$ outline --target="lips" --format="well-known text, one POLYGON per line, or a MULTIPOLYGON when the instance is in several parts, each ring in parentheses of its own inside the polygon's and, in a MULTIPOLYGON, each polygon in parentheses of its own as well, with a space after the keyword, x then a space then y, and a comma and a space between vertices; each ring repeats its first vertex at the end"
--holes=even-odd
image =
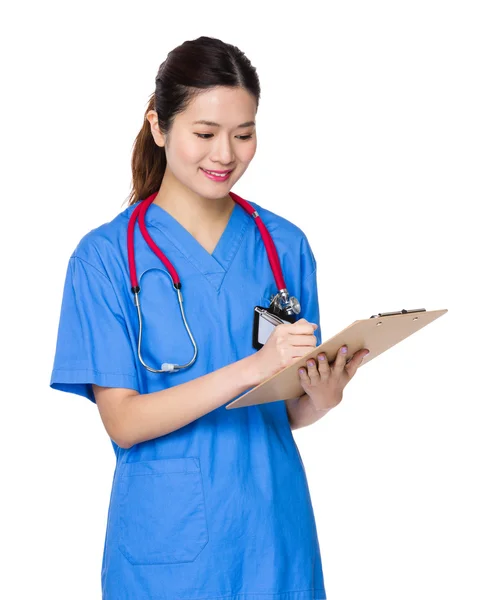
POLYGON ((202 168, 201 169, 206 177, 212 181, 219 182, 223 182, 227 181, 230 177, 231 173, 234 170, 224 171, 208 171, 202 168))
POLYGON ((225 175, 231 172, 233 170, 226 170, 222 171, 216 170, 208 170, 200 168, 204 171, 208 173, 219 175, 225 175))

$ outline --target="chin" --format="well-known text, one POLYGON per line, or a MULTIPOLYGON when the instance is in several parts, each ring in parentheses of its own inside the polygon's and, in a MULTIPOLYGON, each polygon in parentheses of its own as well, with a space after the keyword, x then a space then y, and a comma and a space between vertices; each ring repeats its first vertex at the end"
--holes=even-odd
POLYGON ((218 183, 214 182, 210 185, 210 181, 208 181, 197 189, 197 193, 206 197, 213 198, 217 198, 226 197, 228 193, 233 187, 240 177, 236 177, 225 182, 218 183))
POLYGON ((227 196, 231 186, 226 186, 221 189, 221 186, 219 190, 206 188, 191 188, 191 190, 201 197, 211 200, 215 200, 223 198, 227 196))

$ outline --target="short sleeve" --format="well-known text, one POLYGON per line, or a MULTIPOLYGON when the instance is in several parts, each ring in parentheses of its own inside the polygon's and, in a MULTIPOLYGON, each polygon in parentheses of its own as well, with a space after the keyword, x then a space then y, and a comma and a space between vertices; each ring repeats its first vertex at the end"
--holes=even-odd
POLYGON ((115 291, 108 277, 94 266, 74 255, 69 260, 64 287, 54 362, 50 383, 50 388, 80 395, 95 402, 92 384, 108 387, 120 387, 138 390, 138 383, 133 349, 123 314, 119 305, 115 291))
POLYGON ((314 333, 317 339, 317 346, 322 343, 318 295, 317 278, 317 267, 315 259, 310 247, 306 243, 306 256, 301 257, 305 267, 304 272, 308 273, 304 278, 301 284, 301 291, 300 302, 302 311, 298 318, 303 318, 310 322, 315 323, 319 326, 314 333))

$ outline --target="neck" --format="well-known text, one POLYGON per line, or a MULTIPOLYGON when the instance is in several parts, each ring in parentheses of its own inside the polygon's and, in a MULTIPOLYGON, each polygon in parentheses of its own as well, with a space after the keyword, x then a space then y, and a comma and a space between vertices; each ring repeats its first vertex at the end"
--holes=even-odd
POLYGON ((229 195, 219 198, 204 198, 187 188, 166 169, 159 191, 153 202, 170 214, 191 232, 201 225, 205 227, 211 224, 215 225, 227 221, 234 207, 235 203, 229 195))

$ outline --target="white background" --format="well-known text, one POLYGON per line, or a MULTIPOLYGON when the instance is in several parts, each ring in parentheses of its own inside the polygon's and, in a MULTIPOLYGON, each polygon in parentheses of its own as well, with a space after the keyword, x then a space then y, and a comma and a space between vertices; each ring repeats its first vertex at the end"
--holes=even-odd
POLYGON ((294 432, 305 463, 319 531, 326 589, 330 599, 497 599, 498 542, 496 336, 496 223, 498 136, 497 15, 495 2, 452 0, 315 2, 134 2, 24 2, 2 12, 2 72, 2 343, 2 559, 1 598, 15 599, 88 600, 100 598, 100 570, 114 455, 95 405, 79 397, 49 389, 66 262, 82 235, 121 212, 129 190, 131 146, 141 125, 158 67, 169 51, 186 40, 206 34, 240 46, 258 70, 263 92, 257 117, 258 149, 254 161, 233 190, 294 222, 306 232, 317 259, 324 340, 357 319, 400 308, 449 309, 447 314, 362 368, 345 391, 343 402, 318 423, 294 432))

